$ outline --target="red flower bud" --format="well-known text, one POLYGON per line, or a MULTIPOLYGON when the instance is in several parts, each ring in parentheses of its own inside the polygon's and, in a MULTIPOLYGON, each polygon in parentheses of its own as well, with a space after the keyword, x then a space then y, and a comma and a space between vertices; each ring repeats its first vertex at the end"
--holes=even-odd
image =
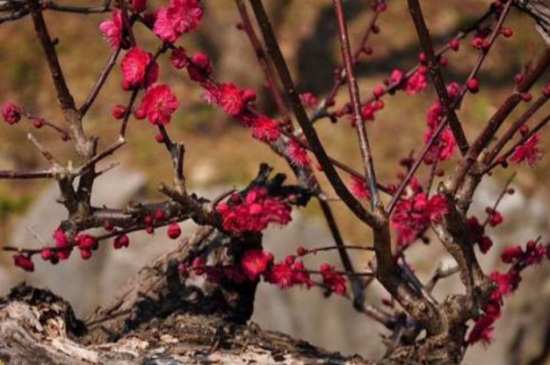
POLYGON ((174 224, 176 223, 169 225, 167 230, 167 234, 170 239, 177 239, 181 234, 181 229, 178 224, 174 224))

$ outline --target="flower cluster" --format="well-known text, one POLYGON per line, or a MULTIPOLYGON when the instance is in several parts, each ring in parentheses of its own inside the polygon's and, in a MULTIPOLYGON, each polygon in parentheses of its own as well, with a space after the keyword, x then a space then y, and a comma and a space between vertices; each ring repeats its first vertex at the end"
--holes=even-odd
POLYGON ((303 286, 309 289, 316 284, 310 278, 312 273, 320 275, 322 279, 322 285, 328 295, 333 294, 346 295, 346 280, 342 274, 336 271, 333 266, 326 264, 320 264, 318 272, 312 272, 305 268, 303 261, 297 260, 295 256, 291 255, 287 256, 282 262, 275 263, 274 258, 272 253, 263 251, 262 249, 251 249, 244 252, 239 263, 235 266, 218 266, 206 265, 204 259, 200 257, 194 258, 190 264, 180 263, 179 267, 179 271, 182 276, 187 277, 192 272, 196 275, 206 275, 206 279, 211 282, 218 282, 223 279, 227 279, 240 283, 247 280, 251 282, 258 282, 262 277, 264 281, 275 285, 281 289, 286 289, 298 286, 303 286))
POLYGON ((416 71, 407 81, 404 86, 404 91, 409 95, 414 95, 419 92, 425 89, 428 84, 427 67, 421 65, 416 71))
MULTIPOLYGON (((295 286, 302 285, 309 289, 314 286, 314 282, 310 278, 310 273, 306 270, 303 261, 297 261, 295 256, 287 256, 284 261, 277 263, 273 263, 273 255, 259 250, 252 250, 244 253, 241 263, 241 267, 247 277, 252 281, 256 280, 262 275, 264 280, 277 286, 282 289, 290 288, 295 286)), ((319 272, 322 277, 324 287, 329 294, 333 293, 341 295, 345 295, 346 291, 346 281, 344 277, 335 270, 333 266, 326 264, 322 264, 319 268, 319 272)))
POLYGON ((346 283, 344 277, 335 271, 334 267, 330 265, 326 264, 322 264, 319 268, 319 270, 322 276, 324 286, 329 293, 335 293, 341 295, 345 295, 346 291, 346 283))
POLYGON ((440 222, 448 211, 447 203, 444 196, 438 194, 428 199, 426 193, 418 193, 412 197, 401 199, 396 206, 395 211, 391 220, 391 227, 397 231, 398 236, 397 241, 398 245, 407 245, 413 242, 429 226, 430 222, 440 222))
POLYGON ((253 103, 256 99, 256 94, 252 89, 243 90, 231 83, 225 83, 218 85, 203 83, 205 90, 204 99, 211 104, 215 104, 222 108, 228 115, 239 120, 247 127, 252 127, 252 134, 254 138, 266 142, 273 142, 279 139, 281 134, 279 128, 279 122, 264 115, 253 113, 253 103))
POLYGON ((285 225, 291 221, 291 209, 289 205, 277 198, 269 197, 266 188, 261 187, 250 190, 244 199, 240 194, 233 194, 229 203, 222 203, 217 206, 217 211, 221 214, 224 229, 234 234, 240 234, 246 232, 260 232, 267 228, 270 223, 285 225))
POLYGON ((404 73, 400 69, 395 69, 390 73, 390 77, 386 82, 387 85, 398 85, 409 95, 414 95, 419 92, 423 91, 428 85, 427 70, 426 66, 420 66, 413 74, 404 81, 405 77, 404 73), (404 83, 401 85, 399 84, 404 83))
POLYGON ((97 250, 99 246, 98 242, 95 237, 88 234, 80 234, 76 238, 82 259, 87 260, 92 257, 92 251, 97 250))
POLYGON ((548 253, 548 248, 543 245, 532 240, 528 241, 524 250, 519 246, 512 246, 508 247, 502 252, 501 256, 501 260, 505 263, 512 264, 518 267, 525 267, 540 263, 548 253))
POLYGON ((519 246, 512 246, 505 249, 501 255, 502 261, 513 266, 506 272, 493 272, 489 277, 496 285, 489 302, 484 310, 484 314, 476 320, 474 327, 468 336, 467 343, 472 344, 479 342, 485 345, 490 344, 493 338, 494 324, 502 315, 501 310, 505 297, 514 293, 522 279, 521 276, 521 271, 530 266, 540 263, 547 255, 548 251, 548 247, 534 241, 529 241, 524 250, 519 246))
MULTIPOLYGON (((99 247, 99 239, 87 233, 80 233, 75 236, 69 237, 63 229, 59 227, 52 234, 54 245, 42 248, 39 252, 42 259, 55 265, 60 261, 68 259, 75 248, 79 250, 82 259, 87 260, 91 258, 94 250, 95 252, 99 247)), ((151 213, 143 217, 142 224, 144 224, 145 232, 150 234, 154 233, 155 227, 165 225, 168 223, 165 210, 157 209, 151 213)), ((114 225, 106 219, 103 225, 104 229, 115 236, 112 242, 113 249, 120 249, 125 247, 129 247, 130 240, 127 234, 117 232, 114 225)), ((17 266, 31 272, 34 267, 32 260, 33 253, 25 253, 14 255, 14 261, 17 266)), ((172 223, 167 225, 166 235, 171 239, 176 239, 180 237, 182 233, 181 227, 176 223, 172 223)))
MULTIPOLYGON (((383 101, 379 99, 378 100, 374 100, 370 102, 363 105, 361 109, 361 114, 365 122, 366 121, 374 121, 375 119, 375 113, 383 109, 385 105, 383 101)), ((355 123, 355 121, 352 122, 355 123)), ((375 91, 376 93, 376 88, 375 91)))

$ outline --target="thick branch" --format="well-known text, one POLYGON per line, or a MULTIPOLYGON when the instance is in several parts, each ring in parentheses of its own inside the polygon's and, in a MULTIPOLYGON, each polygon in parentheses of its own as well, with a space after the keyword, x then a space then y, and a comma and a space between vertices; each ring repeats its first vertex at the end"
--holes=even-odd
POLYGON ((36 34, 40 41, 45 54, 48 65, 55 87, 58 101, 63 112, 65 121, 71 131, 71 135, 75 141, 78 153, 83 157, 87 158, 91 157, 92 146, 88 142, 82 129, 81 118, 76 108, 74 100, 71 94, 64 77, 55 48, 55 44, 52 40, 48 31, 42 12, 40 1, 36 0, 28 0, 29 9, 31 13, 36 34))

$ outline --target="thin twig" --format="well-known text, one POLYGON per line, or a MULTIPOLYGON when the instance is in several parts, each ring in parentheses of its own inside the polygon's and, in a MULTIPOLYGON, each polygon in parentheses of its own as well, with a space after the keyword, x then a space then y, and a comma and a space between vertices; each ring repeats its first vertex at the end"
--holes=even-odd
POLYGON ((111 55, 108 60, 106 64, 103 68, 99 76, 90 93, 80 108, 79 113, 84 116, 95 100, 104 84, 115 64, 119 54, 120 54, 121 47, 119 46, 111 55))
POLYGON ((334 7, 338 24, 339 37, 341 49, 349 91, 354 113, 355 123, 359 141, 359 145, 363 161, 363 166, 366 173, 368 186, 371 192, 371 205, 373 209, 379 202, 379 196, 377 188, 377 183, 373 160, 366 128, 361 110, 361 106, 359 90, 356 77, 355 78, 354 62, 352 58, 347 27, 342 0, 333 0, 334 7))
POLYGON ((396 190, 390 202, 386 208, 386 210, 390 215, 400 198, 401 195, 420 166, 426 155, 439 137, 439 136, 446 126, 446 121, 442 121, 437 128, 433 134, 428 142, 424 145, 423 149, 409 170, 399 186, 396 190))
POLYGON ((51 170, 35 171, 28 171, 30 172, 22 171, 0 170, 0 179, 41 179, 46 178, 48 179, 55 178, 56 172, 51 170))
POLYGON ((28 133, 27 136, 28 139, 49 163, 53 166, 61 166, 61 163, 48 151, 42 145, 31 133, 28 133))
POLYGON ((450 178, 446 183, 447 190, 455 195, 468 173, 472 168, 481 153, 491 141, 504 121, 522 100, 521 94, 527 92, 531 87, 539 78, 547 68, 550 63, 550 47, 547 47, 532 68, 526 72, 521 82, 517 85, 515 90, 511 93, 490 119, 483 130, 472 144, 470 149, 455 170, 450 178))
POLYGON ((501 192, 493 205, 484 222, 482 225, 483 229, 485 229, 491 218, 491 217, 497 209, 500 203, 503 198, 507 193, 510 185, 516 177, 516 173, 514 172, 506 182, 504 186, 501 190, 501 192))
MULTIPOLYGON (((328 106, 333 104, 336 95, 343 84, 346 76, 343 69, 335 79, 334 83, 328 94, 313 113, 311 119, 312 123, 327 115, 327 110, 328 106)), ((372 30, 381 12, 378 7, 376 7, 366 27, 362 38, 353 55, 353 64, 355 65, 358 63, 360 55, 364 52, 367 43, 372 33, 372 30)))
POLYGON ((517 147, 524 144, 528 140, 540 130, 550 122, 550 113, 538 123, 526 134, 519 140, 511 146, 509 150, 500 156, 490 165, 483 170, 481 174, 486 174, 496 167, 501 165, 501 161, 506 161, 514 152, 517 147))
POLYGON ((494 161, 497 155, 512 138, 516 132, 520 129, 520 127, 530 120, 530 119, 550 98, 550 94, 544 93, 515 121, 498 141, 495 146, 491 151, 484 159, 484 164, 486 165, 494 161))
POLYGON ((82 166, 78 169, 76 174, 79 175, 85 172, 90 168, 108 156, 112 154, 126 143, 124 138, 119 136, 119 140, 102 152, 96 155, 82 166))

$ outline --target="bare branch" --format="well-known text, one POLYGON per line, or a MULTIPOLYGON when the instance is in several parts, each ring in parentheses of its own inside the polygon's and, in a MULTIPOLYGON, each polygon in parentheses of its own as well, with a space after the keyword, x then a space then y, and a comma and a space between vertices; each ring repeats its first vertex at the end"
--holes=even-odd
POLYGON ((371 192, 371 204, 373 209, 379 202, 379 197, 377 189, 377 184, 372 155, 366 129, 361 110, 360 96, 354 69, 354 62, 352 58, 349 42, 346 21, 343 7, 342 0, 334 0, 333 2, 337 20, 340 43, 350 97, 352 102, 356 128, 359 140, 359 145, 363 160, 363 166, 366 173, 368 185, 371 192))

